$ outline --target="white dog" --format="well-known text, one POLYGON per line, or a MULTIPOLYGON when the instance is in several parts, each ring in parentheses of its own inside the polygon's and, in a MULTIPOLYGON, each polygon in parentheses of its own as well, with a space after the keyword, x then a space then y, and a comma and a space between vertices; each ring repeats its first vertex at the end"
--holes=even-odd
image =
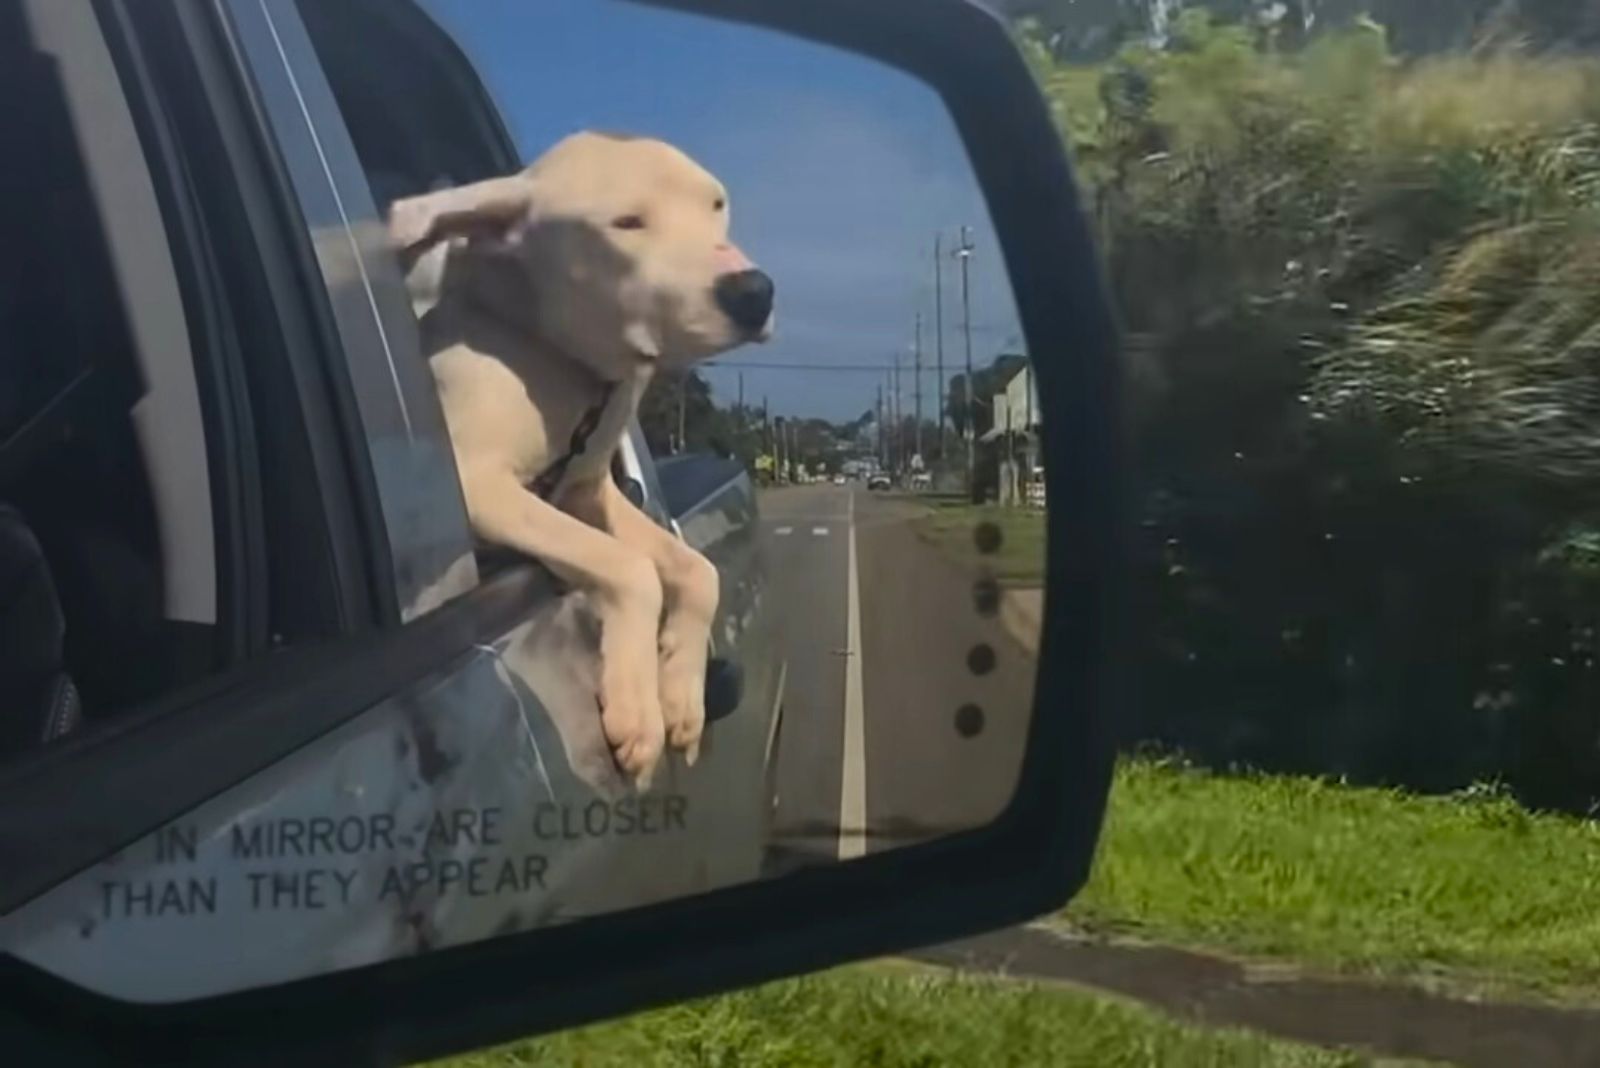
POLYGON ((619 767, 644 790, 668 742, 694 763, 704 724, 704 675, 719 586, 714 565, 634 507, 611 478, 613 458, 650 378, 662 368, 682 367, 749 341, 767 340, 772 330, 773 283, 730 242, 728 193, 715 178, 676 148, 656 140, 587 132, 566 138, 520 173, 400 200, 391 207, 389 230, 413 279, 430 289, 420 327, 443 407, 475 536, 538 559, 565 581, 588 594, 601 627, 599 707, 603 729, 619 767))

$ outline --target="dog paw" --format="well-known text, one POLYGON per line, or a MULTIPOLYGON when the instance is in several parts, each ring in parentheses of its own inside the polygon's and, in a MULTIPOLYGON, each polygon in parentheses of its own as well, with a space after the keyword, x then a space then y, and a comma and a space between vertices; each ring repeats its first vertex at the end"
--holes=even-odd
POLYGON ((410 252, 428 239, 435 220, 435 210, 426 197, 413 197, 397 200, 391 205, 387 220, 387 228, 390 242, 398 252, 410 252))
POLYGON ((602 729, 617 765, 641 792, 648 789, 664 749, 665 729, 656 683, 654 665, 644 661, 649 666, 633 666, 627 663, 608 663, 603 673, 598 699, 602 729))
POLYGON ((661 705, 667 745, 684 752, 687 765, 693 766, 697 760, 705 722, 704 700, 706 664, 705 657, 680 656, 665 658, 660 667, 661 689, 661 705))

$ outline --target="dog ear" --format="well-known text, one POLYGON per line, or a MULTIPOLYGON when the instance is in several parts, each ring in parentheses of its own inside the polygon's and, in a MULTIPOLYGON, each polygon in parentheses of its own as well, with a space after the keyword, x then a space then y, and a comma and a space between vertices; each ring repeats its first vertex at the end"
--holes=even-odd
POLYGON ((390 206, 388 225, 391 241, 403 257, 414 257, 431 245, 456 236, 483 239, 504 244, 514 244, 520 233, 519 224, 532 212, 532 186, 522 174, 501 177, 396 200, 390 206))

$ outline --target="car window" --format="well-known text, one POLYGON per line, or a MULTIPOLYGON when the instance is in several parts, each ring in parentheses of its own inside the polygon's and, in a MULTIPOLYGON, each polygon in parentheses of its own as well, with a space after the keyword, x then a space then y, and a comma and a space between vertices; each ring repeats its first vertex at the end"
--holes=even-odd
MULTIPOLYGON (((299 10, 358 158, 377 211, 384 217, 396 199, 477 181, 517 169, 522 161, 492 102, 457 44, 428 17, 404 5, 382 5, 381 14, 364 0, 344 4, 299 3, 299 10)), ((650 451, 641 435, 627 434, 613 464, 613 477, 661 523, 669 520, 656 498, 647 464, 650 451)), ((491 570, 512 558, 504 554, 480 552, 480 565, 491 570)), ((413 306, 418 316, 426 311, 426 302, 413 306)))
POLYGON ((219 574, 217 493, 243 493, 242 471, 219 468, 208 429, 219 415, 206 409, 176 267, 141 144, 104 40, 88 2, 3 4, 11 72, 36 106, 8 109, 0 122, 6 164, 6 278, 0 288, 0 675, 9 751, 22 751, 68 729, 78 708, 92 721, 176 690, 225 667, 241 648, 234 616, 242 591, 219 574))

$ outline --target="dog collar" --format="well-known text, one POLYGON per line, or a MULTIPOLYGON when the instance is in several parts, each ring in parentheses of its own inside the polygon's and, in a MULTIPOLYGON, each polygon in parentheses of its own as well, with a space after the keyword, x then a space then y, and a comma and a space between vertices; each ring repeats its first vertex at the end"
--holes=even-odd
POLYGON ((574 429, 567 451, 557 459, 529 484, 530 491, 540 498, 548 499, 560 485, 571 464, 586 448, 590 438, 597 429, 602 416, 616 389, 616 383, 606 382, 599 401, 586 411, 574 429))

